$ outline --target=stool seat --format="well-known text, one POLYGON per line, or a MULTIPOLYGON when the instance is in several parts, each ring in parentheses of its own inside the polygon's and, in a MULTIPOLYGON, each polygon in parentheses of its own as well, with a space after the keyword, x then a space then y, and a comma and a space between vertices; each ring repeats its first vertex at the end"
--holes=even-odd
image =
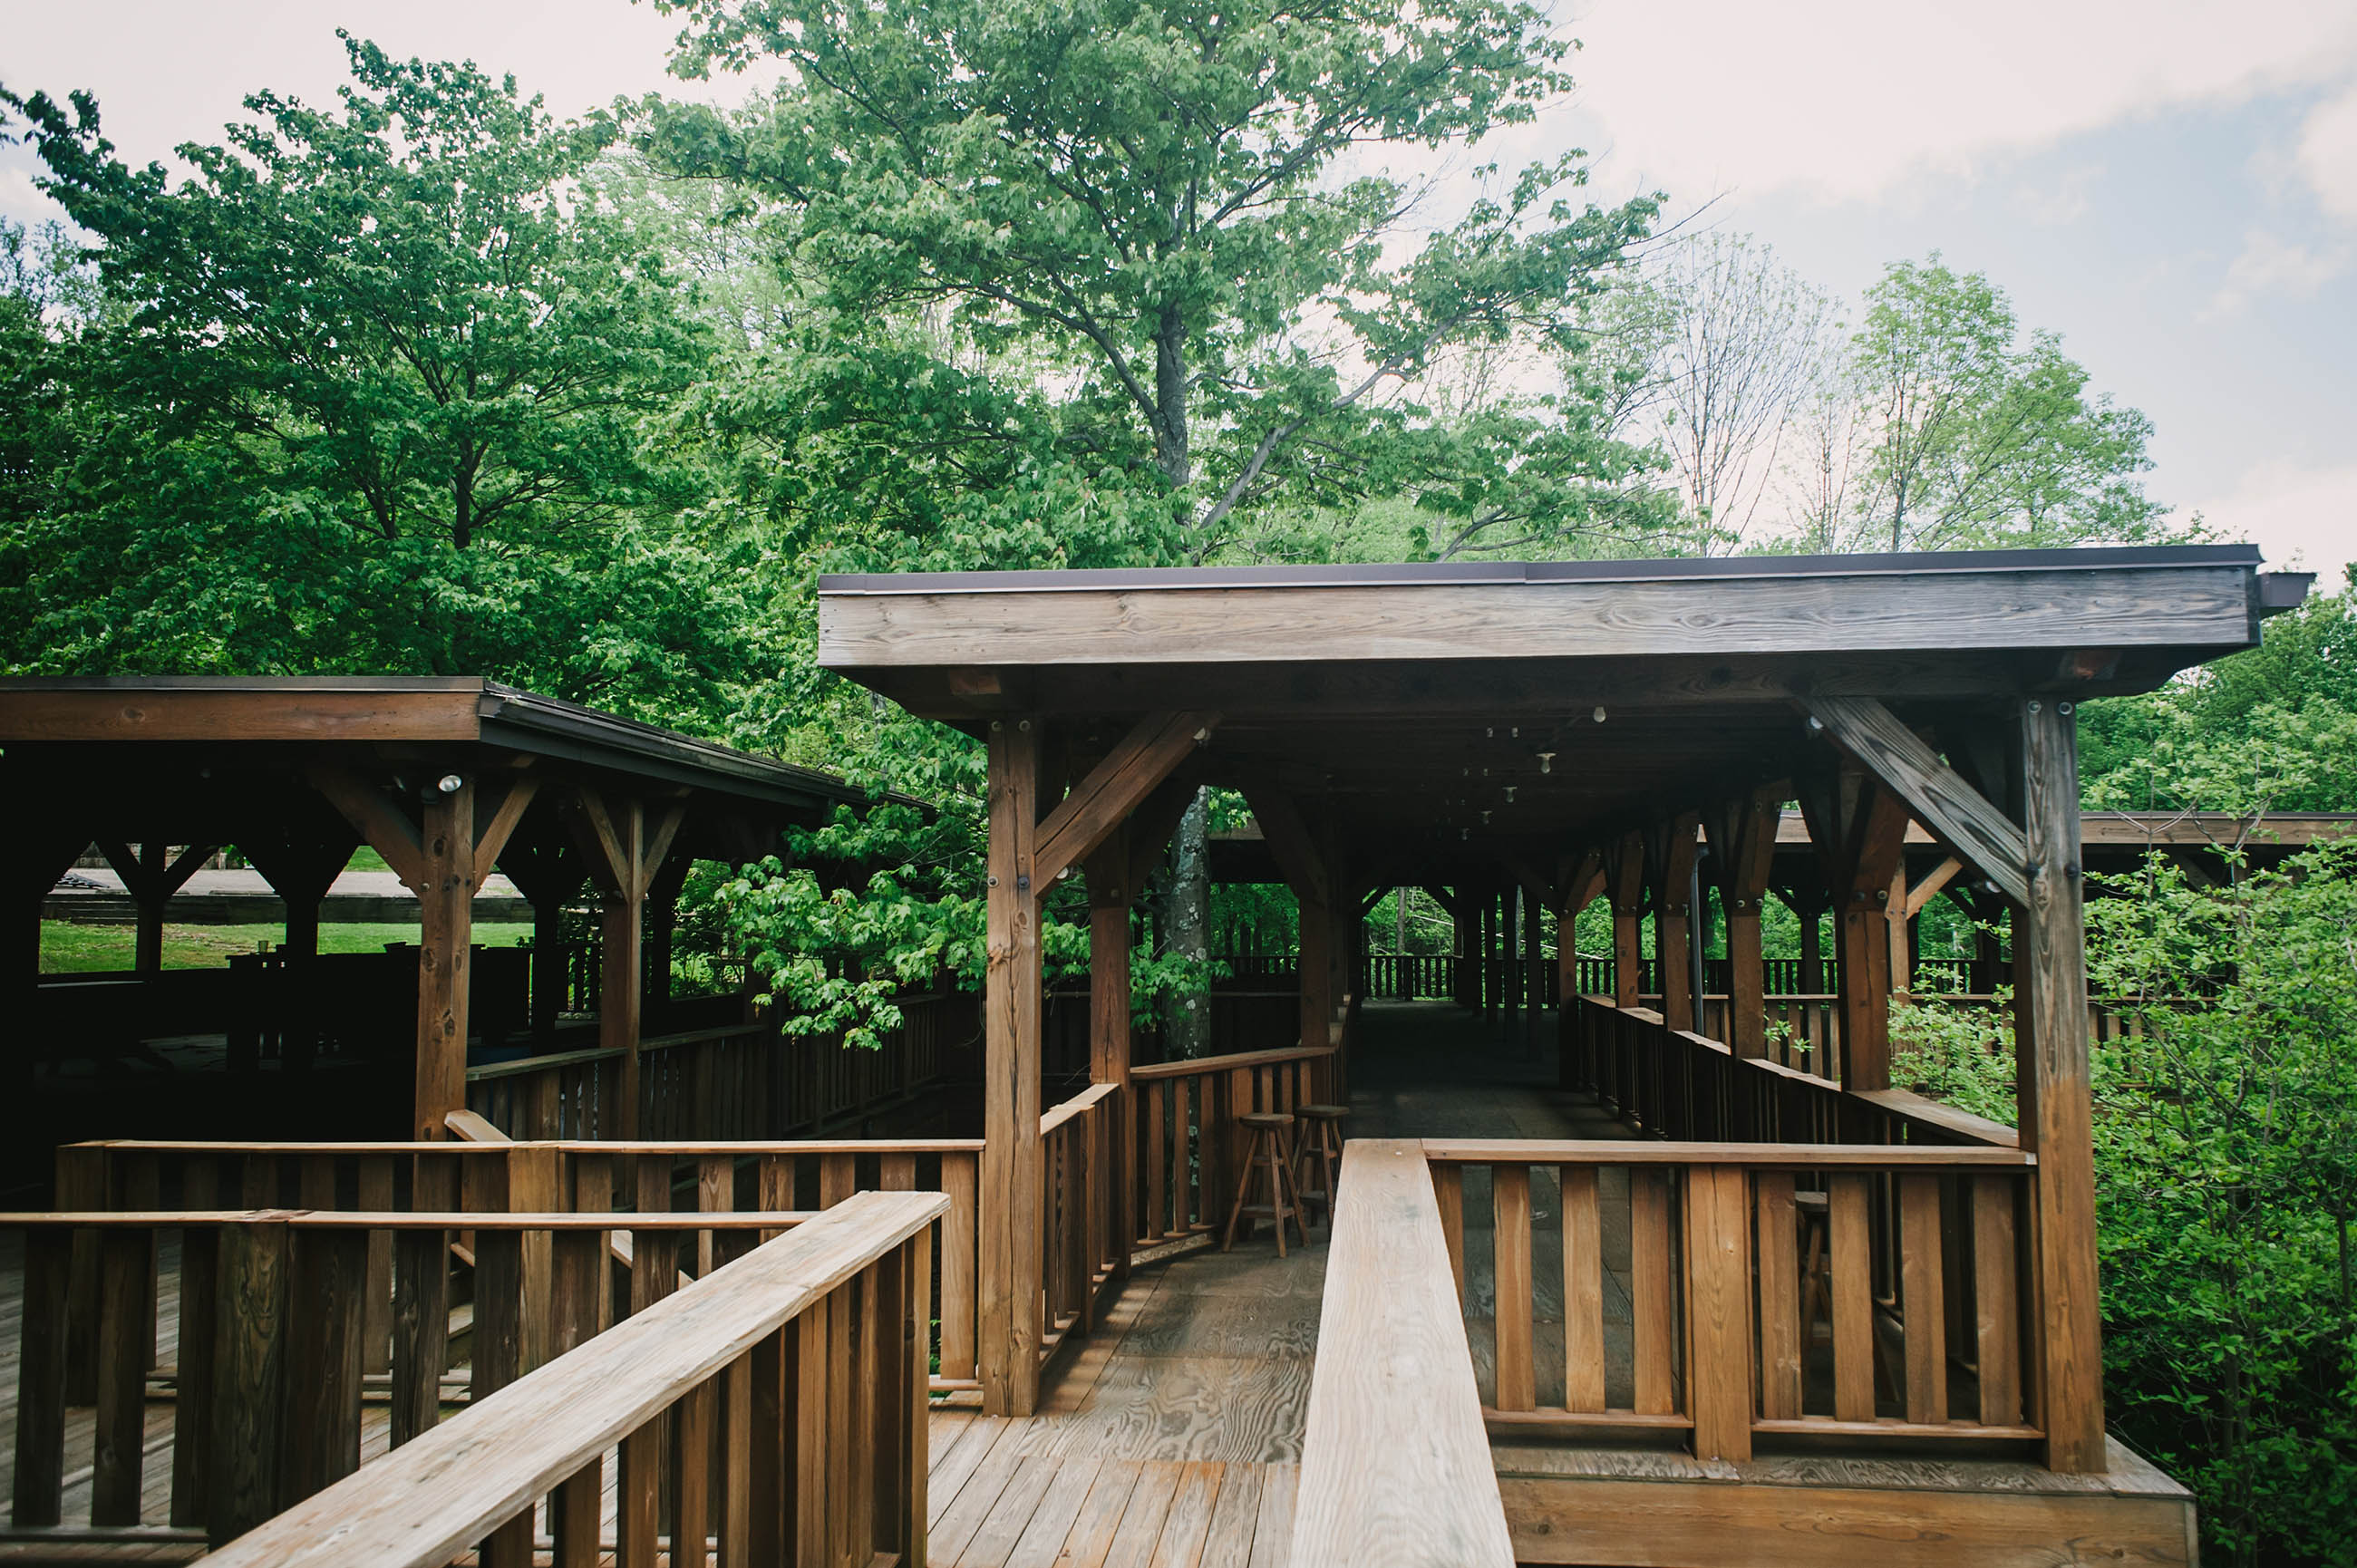
POLYGON ((1292 1113, 1263 1112, 1243 1113, 1237 1118, 1240 1124, 1249 1128, 1272 1129, 1286 1129, 1294 1125, 1295 1118, 1292 1113))
POLYGON ((1305 1121, 1318 1122, 1337 1122, 1346 1119, 1350 1113, 1349 1107, 1333 1104, 1305 1104, 1297 1107, 1294 1114, 1305 1121))

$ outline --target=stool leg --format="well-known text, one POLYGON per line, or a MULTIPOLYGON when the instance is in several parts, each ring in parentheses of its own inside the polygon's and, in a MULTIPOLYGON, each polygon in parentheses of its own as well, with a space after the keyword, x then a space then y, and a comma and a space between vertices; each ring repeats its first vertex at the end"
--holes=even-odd
POLYGON ((1329 1127, 1321 1129, 1319 1157, 1321 1164, 1320 1176, 1325 1220, 1330 1238, 1338 1190, 1337 1157, 1339 1154, 1339 1131, 1329 1127))
POLYGON ((1289 1215, 1305 1251, 1308 1245, 1297 1184, 1294 1182, 1291 1165, 1287 1164, 1280 1168, 1289 1191, 1278 1199, 1279 1218, 1277 1226, 1280 1251, 1283 1257, 1283 1219, 1289 1215))
POLYGON ((1243 1169, 1238 1174, 1236 1192, 1223 1233, 1222 1247, 1223 1252, 1232 1250, 1234 1232, 1254 1179, 1255 1157, 1259 1155, 1263 1133, 1260 1129, 1254 1128, 1243 1169))
POLYGON ((1287 1256, 1285 1234, 1285 1221, 1287 1212, 1285 1200, 1285 1175, 1286 1157, 1282 1147, 1282 1134, 1269 1142, 1266 1158, 1266 1178, 1269 1184, 1273 1223, 1280 1259, 1287 1256))

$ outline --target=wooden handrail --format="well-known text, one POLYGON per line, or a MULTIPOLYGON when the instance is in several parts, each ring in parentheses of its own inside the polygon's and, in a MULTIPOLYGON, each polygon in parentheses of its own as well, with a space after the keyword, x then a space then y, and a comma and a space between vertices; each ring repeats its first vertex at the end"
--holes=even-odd
POLYGON ((2020 1169, 2035 1167, 2037 1156, 2020 1150, 1971 1145, 1679 1143, 1639 1139, 1587 1141, 1426 1139, 1420 1144, 1427 1160, 1450 1164, 1488 1164, 1627 1165, 1706 1165, 1811 1169, 1857 1167, 1878 1169, 2020 1169))
POLYGON ((207 1210, 0 1211, 0 1229, 161 1229, 278 1222, 297 1230, 540 1230, 575 1232, 604 1230, 684 1231, 791 1229, 810 1222, 821 1211, 790 1210, 635 1211, 631 1210, 530 1212, 488 1211, 447 1212, 283 1209, 207 1210))
POLYGON ((1078 1095, 1059 1104, 1042 1114, 1040 1122, 1041 1135, 1045 1136, 1104 1101, 1117 1091, 1119 1086, 1112 1084, 1093 1084, 1078 1095))
POLYGON ((1514 1560, 1446 1243, 1429 1171, 1421 1145, 1414 1140, 1352 1140, 1346 1148, 1333 1221, 1291 1547, 1294 1568, 1509 1568, 1514 1560))
POLYGON ((515 1150, 553 1149, 570 1155, 617 1155, 671 1154, 683 1156, 980 1153, 982 1139, 943 1139, 695 1142, 554 1140, 474 1144, 463 1141, 404 1142, 276 1142, 145 1140, 102 1140, 66 1145, 70 1148, 133 1153, 175 1153, 371 1155, 419 1154, 504 1155, 515 1150))
POLYGON ((645 1309, 234 1541, 210 1556, 222 1568, 328 1564, 340 1568, 432 1568, 465 1552, 691 1391, 703 1385, 860 1272, 933 1223, 949 1207, 940 1195, 877 1192, 857 1195, 732 1264, 645 1309))
POLYGON ((1311 1047, 1295 1047, 1161 1063, 1131 1068, 1130 1076, 1133 1081, 1159 1079, 1253 1068, 1329 1057, 1337 1050, 1332 1045, 1311 1047))

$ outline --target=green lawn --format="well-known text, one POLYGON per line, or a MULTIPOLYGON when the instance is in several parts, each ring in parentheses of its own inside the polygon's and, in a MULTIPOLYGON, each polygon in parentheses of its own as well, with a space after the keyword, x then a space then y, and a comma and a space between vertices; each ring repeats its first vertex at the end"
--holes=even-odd
MULTIPOLYGON (((46 973, 130 970, 134 964, 135 929, 131 925, 87 925, 44 919, 41 929, 41 971, 46 973)), ((164 930, 163 961, 166 968, 221 967, 231 954, 258 951, 265 942, 274 947, 283 940, 283 928, 274 924, 245 925, 167 925, 164 930)), ((416 942, 420 929, 414 924, 330 924, 320 927, 321 952, 374 952, 392 941, 416 942)), ((479 924, 473 931, 475 943, 488 946, 514 946, 531 936, 532 927, 527 923, 479 924)))

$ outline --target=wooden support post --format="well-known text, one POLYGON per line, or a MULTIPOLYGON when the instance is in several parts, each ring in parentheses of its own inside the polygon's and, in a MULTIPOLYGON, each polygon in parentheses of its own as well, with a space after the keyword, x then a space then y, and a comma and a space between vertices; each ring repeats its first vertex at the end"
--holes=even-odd
POLYGON ((2092 1145, 2092 1111, 2083 935, 2079 788, 2073 703, 2042 697, 2023 703, 2019 728, 2029 897, 2019 911, 2026 930, 2015 940, 2020 1142, 2040 1162, 2032 1182, 2032 1249, 2036 1262, 2041 1361, 2039 1380, 2049 1466, 2061 1472, 2093 1473, 2106 1469, 2092 1145))
POLYGON ((1297 963, 1299 993, 1299 1044, 1306 1048, 1327 1045, 1336 1001, 1341 992, 1335 983, 1338 961, 1349 956, 1334 910, 1355 910, 1356 904, 1339 874, 1330 845, 1311 828, 1289 794, 1264 788, 1248 788, 1246 796, 1271 851, 1299 906, 1300 948, 1297 963))
POLYGON ((533 959, 531 975, 530 1026, 534 1036, 544 1041, 553 1033, 567 988, 562 936, 564 906, 578 892, 587 875, 580 855, 545 817, 541 831, 515 834, 498 859, 498 866, 532 905, 533 915, 533 959))
POLYGON ((1706 826, 1713 852, 1711 865, 1726 913, 1729 970, 1727 1044, 1738 1057, 1758 1058, 1766 1055, 1764 962, 1761 943, 1761 907, 1770 875, 1786 786, 1781 783, 1756 789, 1748 797, 1726 803, 1708 817, 1706 826))
POLYGON ((601 896, 600 1048, 620 1051, 620 1083, 613 1125, 619 1139, 638 1137, 641 1094, 639 1048, 643 999, 642 936, 647 896, 681 824, 683 811, 674 805, 651 822, 645 803, 632 798, 608 799, 591 787, 580 788, 575 823, 576 842, 601 896))
POLYGON ((1632 830, 1613 842, 1605 852, 1606 890, 1611 901, 1614 924, 1614 1005, 1620 1008, 1637 1007, 1641 993, 1641 947, 1640 923, 1643 903, 1645 853, 1642 834, 1632 830))
POLYGON ((1889 1088, 1889 1016, 1890 980, 1887 914, 1894 869, 1900 863, 1909 815, 1904 801, 1846 757, 1836 768, 1808 781, 1801 792, 1802 806, 1835 900, 1840 995, 1842 1086, 1853 1092, 1889 1088))
POLYGON ((281 806, 268 819, 238 828, 233 842, 285 903, 285 967, 280 990, 286 1005, 281 1015, 282 1069, 298 1070, 309 1064, 317 1043, 316 1023, 325 1006, 315 982, 320 906, 361 840, 348 823, 337 819, 317 824, 315 832, 288 818, 296 808, 291 802, 281 806))
POLYGON ((1040 1074, 1040 941, 1033 864, 1039 812, 1039 738, 1032 719, 1010 717, 992 721, 988 740, 989 838, 986 929, 985 1136, 981 1179, 978 1368, 986 1413, 1028 1416, 1037 1403, 1042 1319, 1040 1074))
POLYGON ((212 844, 185 845, 180 855, 172 858, 167 843, 152 839, 141 842, 136 854, 122 840, 102 840, 99 846, 120 875, 135 906, 135 970, 143 979, 160 973, 163 925, 167 903, 219 846, 212 844))
POLYGON ((1695 1026, 1690 921, 1694 916, 1689 903, 1698 846, 1696 813, 1684 813, 1656 828, 1647 849, 1647 866, 1653 890, 1655 954, 1662 978, 1662 1015, 1668 1028, 1692 1031, 1695 1026))
POLYGON ((1135 1163, 1128 1151, 1128 1133, 1135 1119, 1128 1108, 1131 1058, 1131 950, 1130 909, 1135 889, 1129 879, 1130 853, 1125 832, 1116 832, 1084 864, 1091 918, 1091 1082, 1115 1086, 1105 1117, 1107 1173, 1114 1188, 1109 1196, 1114 1213, 1119 1217, 1113 1262, 1115 1277, 1127 1277, 1131 1241, 1138 1220, 1134 1192, 1135 1163))
POLYGON ((420 878, 414 887, 421 911, 419 953, 414 1136, 423 1141, 446 1137, 447 1116, 465 1108, 473 881, 475 785, 471 778, 453 774, 460 779, 457 789, 447 791, 429 784, 421 834, 420 878))

